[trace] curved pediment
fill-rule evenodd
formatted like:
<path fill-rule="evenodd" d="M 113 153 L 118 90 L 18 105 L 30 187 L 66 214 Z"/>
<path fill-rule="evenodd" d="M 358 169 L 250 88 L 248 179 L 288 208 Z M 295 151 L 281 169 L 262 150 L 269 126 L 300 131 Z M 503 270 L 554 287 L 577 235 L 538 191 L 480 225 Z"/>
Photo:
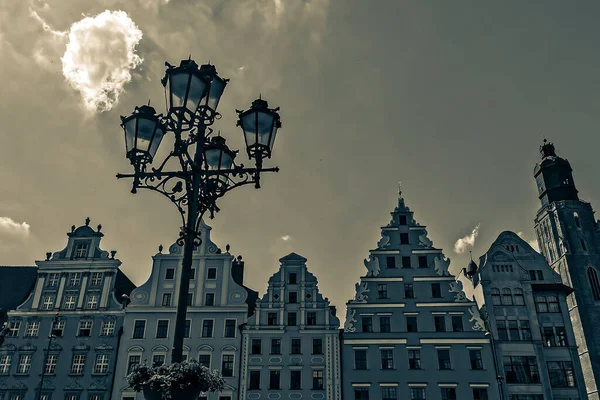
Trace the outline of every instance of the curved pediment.
<path fill-rule="evenodd" d="M 166 346 L 162 345 L 156 345 L 158 346 L 154 346 L 151 350 L 153 352 L 163 351 L 167 352 L 168 350 L 168 348 Z"/>
<path fill-rule="evenodd" d="M 237 351 L 237 348 L 234 346 L 230 345 L 226 345 L 222 347 L 221 346 L 221 351 Z"/>
<path fill-rule="evenodd" d="M 214 351 L 214 348 L 212 346 L 208 345 L 200 345 L 197 349 L 197 351 Z"/>
<path fill-rule="evenodd" d="M 144 348 L 138 345 L 136 345 L 129 347 L 127 350 L 127 352 L 144 352 Z"/>

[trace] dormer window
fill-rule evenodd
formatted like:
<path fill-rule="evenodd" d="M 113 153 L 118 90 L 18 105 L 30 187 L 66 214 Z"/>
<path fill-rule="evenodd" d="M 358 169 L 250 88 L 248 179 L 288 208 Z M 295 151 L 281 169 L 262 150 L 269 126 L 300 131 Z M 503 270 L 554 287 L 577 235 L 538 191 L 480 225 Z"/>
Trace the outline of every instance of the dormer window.
<path fill-rule="evenodd" d="M 88 253 L 89 243 L 85 242 L 78 242 L 80 243 L 76 243 L 75 248 L 74 256 L 73 258 L 77 259 L 86 258 Z"/>

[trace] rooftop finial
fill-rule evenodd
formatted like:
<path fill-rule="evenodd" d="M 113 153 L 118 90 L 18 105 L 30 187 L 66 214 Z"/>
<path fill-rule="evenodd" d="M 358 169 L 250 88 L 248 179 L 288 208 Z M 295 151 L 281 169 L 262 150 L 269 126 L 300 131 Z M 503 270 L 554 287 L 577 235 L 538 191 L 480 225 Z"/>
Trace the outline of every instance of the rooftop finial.
<path fill-rule="evenodd" d="M 85 225 L 88 226 L 90 225 L 88 224 L 92 221 L 91 220 L 88 216 L 85 221 Z"/>
<path fill-rule="evenodd" d="M 545 138 L 543 140 L 543 144 L 540 148 L 540 152 L 542 156 L 542 158 L 551 157 L 556 157 L 555 149 L 554 145 Z"/>
<path fill-rule="evenodd" d="M 470 252 L 470 260 L 473 261 L 472 255 L 472 251 L 470 249 L 469 254 Z"/>
<path fill-rule="evenodd" d="M 400 180 L 398 183 L 398 197 L 401 198 L 402 198 L 402 192 L 401 187 L 402 183 Z"/>

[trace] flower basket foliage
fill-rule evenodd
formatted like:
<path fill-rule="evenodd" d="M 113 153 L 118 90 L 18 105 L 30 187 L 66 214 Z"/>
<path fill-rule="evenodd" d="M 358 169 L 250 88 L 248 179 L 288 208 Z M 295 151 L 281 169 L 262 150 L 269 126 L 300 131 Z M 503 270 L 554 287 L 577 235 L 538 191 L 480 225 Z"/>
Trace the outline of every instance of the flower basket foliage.
<path fill-rule="evenodd" d="M 143 391 L 144 397 L 148 400 L 184 399 L 192 399 L 196 400 L 201 392 L 213 392 L 223 390 L 225 382 L 220 372 L 215 370 L 211 370 L 192 359 L 188 361 L 155 367 L 149 367 L 144 363 L 136 366 L 133 370 L 127 377 L 128 384 L 134 390 L 138 392 Z"/>

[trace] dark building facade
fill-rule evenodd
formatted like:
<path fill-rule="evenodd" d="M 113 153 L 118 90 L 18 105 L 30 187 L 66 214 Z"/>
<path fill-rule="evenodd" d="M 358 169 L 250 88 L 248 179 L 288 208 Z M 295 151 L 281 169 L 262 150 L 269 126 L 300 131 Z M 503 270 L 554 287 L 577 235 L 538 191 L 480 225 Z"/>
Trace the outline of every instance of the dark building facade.
<path fill-rule="evenodd" d="M 600 378 L 600 226 L 595 219 L 591 204 L 580 199 L 573 179 L 571 166 L 567 160 L 557 156 L 554 145 L 545 141 L 540 150 L 542 159 L 535 165 L 534 173 L 542 206 L 535 217 L 535 230 L 540 250 L 554 270 L 559 273 L 564 283 L 575 290 L 567 300 L 588 394 L 591 400 L 599 400 L 598 385 Z"/>

